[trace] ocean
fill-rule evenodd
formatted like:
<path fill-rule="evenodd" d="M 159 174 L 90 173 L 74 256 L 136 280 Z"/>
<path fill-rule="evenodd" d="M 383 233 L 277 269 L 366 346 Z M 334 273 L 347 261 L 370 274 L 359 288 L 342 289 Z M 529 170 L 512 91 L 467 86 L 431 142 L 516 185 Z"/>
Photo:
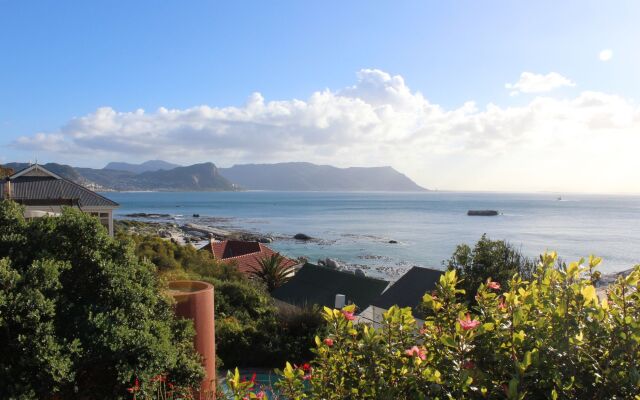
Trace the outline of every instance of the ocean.
<path fill-rule="evenodd" d="M 601 270 L 606 273 L 627 269 L 640 262 L 640 196 L 580 195 L 564 195 L 560 201 L 557 194 L 524 194 L 448 192 L 402 193 L 282 192 L 249 191 L 245 192 L 112 192 L 103 194 L 121 204 L 115 215 L 117 219 L 131 213 L 159 213 L 172 215 L 169 219 L 177 223 L 198 222 L 192 215 L 220 218 L 215 227 L 240 229 L 287 238 L 302 232 L 319 240 L 311 242 L 302 242 L 289 239 L 278 239 L 270 246 L 290 257 L 305 256 L 311 261 L 328 258 L 365 270 L 368 275 L 393 277 L 399 275 L 412 266 L 442 268 L 442 262 L 450 257 L 458 244 L 465 243 L 472 245 L 485 233 L 492 239 L 504 239 L 516 246 L 527 256 L 535 257 L 546 250 L 555 250 L 564 261 L 575 261 L 592 253 L 604 259 Z M 502 214 L 491 217 L 466 216 L 468 209 L 495 209 Z"/>

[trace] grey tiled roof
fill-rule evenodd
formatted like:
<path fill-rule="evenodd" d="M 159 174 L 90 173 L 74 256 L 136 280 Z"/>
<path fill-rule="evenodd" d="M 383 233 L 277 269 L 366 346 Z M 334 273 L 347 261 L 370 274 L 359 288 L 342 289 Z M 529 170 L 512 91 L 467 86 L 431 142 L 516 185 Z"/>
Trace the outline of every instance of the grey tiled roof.
<path fill-rule="evenodd" d="M 381 294 L 388 284 L 386 281 L 369 277 L 355 275 L 355 274 L 326 267 L 307 263 L 299 270 L 291 280 L 272 292 L 273 297 L 282 301 L 299 306 L 314 305 L 326 306 L 332 308 L 334 307 L 336 294 L 345 294 L 346 302 L 355 304 L 362 310 L 369 306 L 372 300 Z"/>
<path fill-rule="evenodd" d="M 58 179 L 48 176 L 21 176 L 11 180 L 12 190 L 12 198 L 18 202 L 32 203 L 37 203 L 43 205 L 48 205 L 67 204 L 72 203 L 81 207 L 115 207 L 119 206 L 117 203 L 82 186 L 65 179 Z M 0 181 L 0 198 L 4 199 L 6 180 Z"/>
<path fill-rule="evenodd" d="M 434 290 L 443 271 L 417 267 L 413 267 L 408 271 L 398 280 L 394 283 L 380 296 L 371 303 L 378 308 L 388 309 L 394 305 L 402 307 L 411 307 L 414 315 L 420 318 L 424 316 L 418 306 L 421 305 L 424 294 Z"/>

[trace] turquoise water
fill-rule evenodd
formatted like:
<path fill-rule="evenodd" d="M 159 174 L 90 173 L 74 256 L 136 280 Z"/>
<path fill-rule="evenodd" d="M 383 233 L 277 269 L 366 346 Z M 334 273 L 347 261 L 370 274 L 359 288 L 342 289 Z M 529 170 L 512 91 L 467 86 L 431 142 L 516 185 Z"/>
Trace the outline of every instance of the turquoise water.
<path fill-rule="evenodd" d="M 558 194 L 460 193 L 454 192 L 404 193 L 329 193 L 307 192 L 208 192 L 204 193 L 156 192 L 105 193 L 121 205 L 116 216 L 137 212 L 170 214 L 179 222 L 186 222 L 195 212 L 201 216 L 222 218 L 215 226 L 240 228 L 266 234 L 289 237 L 300 231 L 321 240 L 309 243 L 280 239 L 271 246 L 290 256 L 307 256 L 311 260 L 329 257 L 351 265 L 361 265 L 373 275 L 394 275 L 414 265 L 439 267 L 444 259 L 448 258 L 459 243 L 475 243 L 484 232 L 494 239 L 505 239 L 519 247 L 529 256 L 535 256 L 546 249 L 557 250 L 563 259 L 571 260 L 594 253 L 604 258 L 603 271 L 610 272 L 626 269 L 640 262 L 640 196 L 564 195 L 562 201 L 557 200 Z M 503 213 L 495 217 L 470 217 L 465 214 L 470 209 L 495 209 Z M 389 240 L 396 240 L 399 244 L 388 244 Z"/>

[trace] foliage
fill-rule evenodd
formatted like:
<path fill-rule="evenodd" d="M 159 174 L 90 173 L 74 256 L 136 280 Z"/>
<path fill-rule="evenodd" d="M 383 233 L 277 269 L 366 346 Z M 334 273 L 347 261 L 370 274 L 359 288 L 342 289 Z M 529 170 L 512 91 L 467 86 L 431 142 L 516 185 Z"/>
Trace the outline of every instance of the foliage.
<path fill-rule="evenodd" d="M 507 242 L 500 240 L 490 240 L 485 233 L 472 249 L 467 244 L 458 245 L 451 258 L 444 263 L 448 270 L 456 270 L 458 276 L 461 280 L 461 286 L 465 291 L 465 296 L 468 302 L 475 303 L 476 289 L 490 277 L 507 289 L 511 278 L 516 272 L 524 279 L 529 279 L 535 270 L 535 262 L 522 255 L 520 251 Z"/>
<path fill-rule="evenodd" d="M 156 236 L 146 235 L 145 236 L 136 234 L 129 236 L 119 232 L 119 237 L 125 241 L 129 239 L 133 241 L 135 245 L 135 251 L 139 258 L 148 260 L 158 267 L 160 274 L 170 276 L 183 273 L 185 277 L 210 277 L 225 280 L 241 280 L 243 275 L 233 266 L 215 259 L 210 252 L 203 251 L 199 251 L 191 245 L 181 245 L 168 240 L 164 240 Z"/>
<path fill-rule="evenodd" d="M 180 279 L 194 279 L 208 281 L 214 285 L 216 321 L 216 345 L 218 360 L 217 365 L 219 369 L 222 363 L 232 366 L 251 367 L 273 367 L 281 365 L 289 358 L 298 361 L 307 360 L 311 355 L 309 349 L 318 330 L 324 326 L 324 321 L 315 311 L 294 309 L 284 311 L 275 306 L 272 299 L 262 286 L 248 279 L 238 271 L 235 266 L 214 259 L 209 252 L 196 250 L 193 246 L 187 245 L 183 246 L 154 236 L 130 235 L 120 233 L 119 238 L 124 241 L 134 241 L 136 253 L 141 260 L 148 260 L 157 265 L 160 274 L 165 280 Z"/>
<path fill-rule="evenodd" d="M 226 398 L 234 400 L 251 400 L 255 399 L 262 400 L 268 400 L 268 394 L 258 386 L 255 380 L 255 373 L 254 377 L 248 380 L 242 378 L 237 367 L 233 372 L 229 371 L 225 381 L 228 386 L 231 393 L 229 395 L 219 394 L 217 398 Z"/>
<path fill-rule="evenodd" d="M 139 262 L 130 245 L 111 238 L 97 220 L 77 210 L 65 209 L 60 217 L 47 217 L 24 221 L 23 208 L 10 201 L 2 201 L 0 205 L 0 329 L 0 398 L 40 398 L 56 396 L 63 398 L 122 398 L 127 395 L 126 389 L 136 376 L 145 381 L 160 373 L 169 373 L 176 385 L 190 386 L 199 382 L 203 373 L 199 358 L 192 345 L 194 332 L 191 323 L 174 317 L 170 299 L 163 294 L 163 288 L 155 273 L 155 266 L 145 262 Z"/>
<path fill-rule="evenodd" d="M 270 256 L 262 258 L 258 260 L 259 267 L 257 267 L 249 273 L 263 282 L 269 292 L 272 292 L 279 287 L 286 283 L 290 279 L 294 272 L 293 267 L 286 265 L 286 259 L 278 253 L 275 253 Z"/>
<path fill-rule="evenodd" d="M 556 254 L 544 254 L 530 279 L 524 280 L 516 273 L 509 282 L 509 290 L 502 291 L 497 281 L 484 281 L 477 290 L 477 304 L 472 311 L 458 298 L 460 281 L 455 270 L 444 272 L 433 294 L 424 294 L 424 305 L 432 313 L 418 330 L 410 309 L 393 307 L 386 312 L 380 330 L 365 324 L 353 324 L 352 309 L 335 310 L 325 309 L 324 316 L 328 324 L 328 335 L 316 338 L 316 358 L 308 372 L 287 364 L 279 384 L 280 391 L 292 399 L 564 399 L 640 399 L 640 371 L 637 363 L 640 353 L 640 264 L 628 276 L 619 278 L 600 300 L 592 281 L 600 259 L 594 257 L 558 267 Z"/>
<path fill-rule="evenodd" d="M 6 177 L 12 176 L 15 172 L 12 168 L 4 167 L 1 164 L 0 167 L 0 179 L 4 179 Z"/>

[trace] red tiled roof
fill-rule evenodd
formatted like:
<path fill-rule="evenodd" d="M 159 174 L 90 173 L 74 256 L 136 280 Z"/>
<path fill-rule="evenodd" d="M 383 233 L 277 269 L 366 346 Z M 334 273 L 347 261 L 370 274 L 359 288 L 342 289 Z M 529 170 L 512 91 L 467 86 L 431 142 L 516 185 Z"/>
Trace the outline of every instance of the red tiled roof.
<path fill-rule="evenodd" d="M 235 263 L 239 271 L 246 274 L 255 269 L 260 268 L 259 261 L 276 253 L 276 252 L 265 245 L 258 242 L 237 241 L 233 240 L 217 241 L 211 240 L 210 243 L 200 249 L 209 251 L 213 254 L 214 258 Z M 288 267 L 292 267 L 298 264 L 297 261 L 284 257 L 284 266 Z"/>

